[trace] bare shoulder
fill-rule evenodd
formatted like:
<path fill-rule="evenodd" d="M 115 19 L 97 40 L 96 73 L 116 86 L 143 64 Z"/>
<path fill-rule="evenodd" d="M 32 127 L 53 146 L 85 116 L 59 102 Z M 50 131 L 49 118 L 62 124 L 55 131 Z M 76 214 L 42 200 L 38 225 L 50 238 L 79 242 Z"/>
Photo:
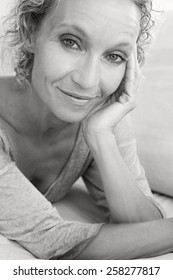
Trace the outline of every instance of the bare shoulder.
<path fill-rule="evenodd" d="M 14 157 L 13 159 L 12 151 L 9 144 L 5 131 L 3 127 L 3 118 L 2 120 L 0 116 L 0 174 L 2 170 L 3 169 L 13 162 L 14 162 Z"/>
<path fill-rule="evenodd" d="M 14 89 L 13 84 L 13 80 L 14 78 L 10 76 L 1 76 L 0 79 L 0 112 L 1 114 L 5 111 L 7 110 L 7 106 L 11 103 L 11 99 L 13 98 Z"/>
<path fill-rule="evenodd" d="M 11 77 L 0 77 L 0 143 L 1 149 L 5 150 L 6 138 L 5 129 L 4 131 L 5 116 L 9 114 L 10 108 L 7 103 L 9 102 L 10 98 L 10 92 L 8 88 L 9 88 L 10 81 Z"/>
<path fill-rule="evenodd" d="M 4 90 L 6 91 L 12 89 L 12 87 L 11 87 L 13 84 L 15 80 L 15 77 L 11 76 L 0 76 L 0 94 L 2 94 Z"/>
<path fill-rule="evenodd" d="M 13 119 L 15 115 L 15 103 L 17 103 L 16 99 L 17 93 L 16 95 L 16 91 L 13 80 L 14 81 L 15 80 L 14 77 L 8 76 L 2 76 L 4 77 L 0 77 L 0 141 L 1 149 L 3 146 L 3 150 L 8 150 L 8 145 L 9 147 L 6 134 L 7 136 L 7 123 L 9 123 L 11 119 Z"/>
<path fill-rule="evenodd" d="M 1 76 L 0 79 L 0 117 L 4 119 L 5 120 L 9 121 L 9 120 L 14 118 L 15 113 L 16 109 L 18 106 L 21 94 L 21 90 L 20 88 L 17 84 L 16 80 L 14 76 Z"/>

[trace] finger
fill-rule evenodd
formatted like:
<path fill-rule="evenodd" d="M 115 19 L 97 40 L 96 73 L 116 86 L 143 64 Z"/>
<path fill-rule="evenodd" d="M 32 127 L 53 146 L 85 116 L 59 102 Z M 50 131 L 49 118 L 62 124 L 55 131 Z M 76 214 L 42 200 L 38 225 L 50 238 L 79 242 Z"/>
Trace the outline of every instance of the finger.
<path fill-rule="evenodd" d="M 137 56 L 137 45 L 135 45 L 134 52 L 135 66 L 135 71 L 136 75 L 140 74 L 141 72 L 140 64 L 139 64 Z"/>
<path fill-rule="evenodd" d="M 125 76 L 124 87 L 125 93 L 129 95 L 130 96 L 132 95 L 134 90 L 135 74 L 135 62 L 134 55 L 133 53 L 127 63 Z"/>
<path fill-rule="evenodd" d="M 125 89 L 127 94 L 132 96 L 136 91 L 139 85 L 140 80 L 141 76 L 141 71 L 140 66 L 138 62 L 137 55 L 137 45 L 135 45 L 135 47 L 131 56 L 127 64 L 126 72 Z"/>
<path fill-rule="evenodd" d="M 135 67 L 135 82 L 134 87 L 135 91 L 136 91 L 139 85 L 140 80 L 142 75 L 140 65 L 138 61 L 137 54 L 137 45 L 135 45 L 134 51 Z"/>

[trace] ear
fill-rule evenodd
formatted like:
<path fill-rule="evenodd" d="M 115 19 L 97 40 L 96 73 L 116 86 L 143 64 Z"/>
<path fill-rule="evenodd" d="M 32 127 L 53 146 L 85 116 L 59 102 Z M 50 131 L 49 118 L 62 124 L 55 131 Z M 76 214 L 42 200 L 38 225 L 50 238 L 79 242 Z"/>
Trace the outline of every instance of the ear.
<path fill-rule="evenodd" d="M 30 35 L 29 35 L 27 40 L 25 44 L 25 48 L 28 52 L 33 53 L 35 53 L 35 34 L 33 33 Z"/>

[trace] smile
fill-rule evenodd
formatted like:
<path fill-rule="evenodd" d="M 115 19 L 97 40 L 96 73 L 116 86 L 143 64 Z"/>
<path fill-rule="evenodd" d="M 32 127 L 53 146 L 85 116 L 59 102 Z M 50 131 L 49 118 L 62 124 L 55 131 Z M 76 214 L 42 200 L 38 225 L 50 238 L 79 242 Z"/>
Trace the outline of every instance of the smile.
<path fill-rule="evenodd" d="M 90 102 L 92 100 L 96 98 L 92 98 L 88 96 L 82 96 L 75 93 L 68 92 L 58 88 L 58 90 L 62 93 L 70 100 L 76 104 L 84 105 Z"/>

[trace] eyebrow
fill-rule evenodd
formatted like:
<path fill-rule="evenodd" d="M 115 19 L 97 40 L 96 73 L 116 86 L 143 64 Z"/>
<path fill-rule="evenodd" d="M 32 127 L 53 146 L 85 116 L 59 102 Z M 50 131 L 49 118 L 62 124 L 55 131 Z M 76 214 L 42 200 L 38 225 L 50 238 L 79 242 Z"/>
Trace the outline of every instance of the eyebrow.
<path fill-rule="evenodd" d="M 72 29 L 76 31 L 82 35 L 82 36 L 87 38 L 89 37 L 87 33 L 87 32 L 84 31 L 81 27 L 74 24 L 71 24 L 63 23 L 58 27 L 66 28 L 67 28 L 67 27 Z M 128 41 L 122 41 L 124 42 L 119 42 L 115 44 L 111 45 L 113 46 L 109 48 L 111 50 L 115 48 L 115 47 L 122 48 L 120 47 L 128 49 L 130 51 L 132 48 L 132 44 Z"/>
<path fill-rule="evenodd" d="M 70 24 L 62 23 L 62 25 L 61 23 L 59 27 L 64 28 L 68 28 L 66 27 L 73 29 L 85 37 L 88 37 L 87 32 L 86 32 L 81 28 L 79 28 L 81 27 L 74 24 Z"/>

